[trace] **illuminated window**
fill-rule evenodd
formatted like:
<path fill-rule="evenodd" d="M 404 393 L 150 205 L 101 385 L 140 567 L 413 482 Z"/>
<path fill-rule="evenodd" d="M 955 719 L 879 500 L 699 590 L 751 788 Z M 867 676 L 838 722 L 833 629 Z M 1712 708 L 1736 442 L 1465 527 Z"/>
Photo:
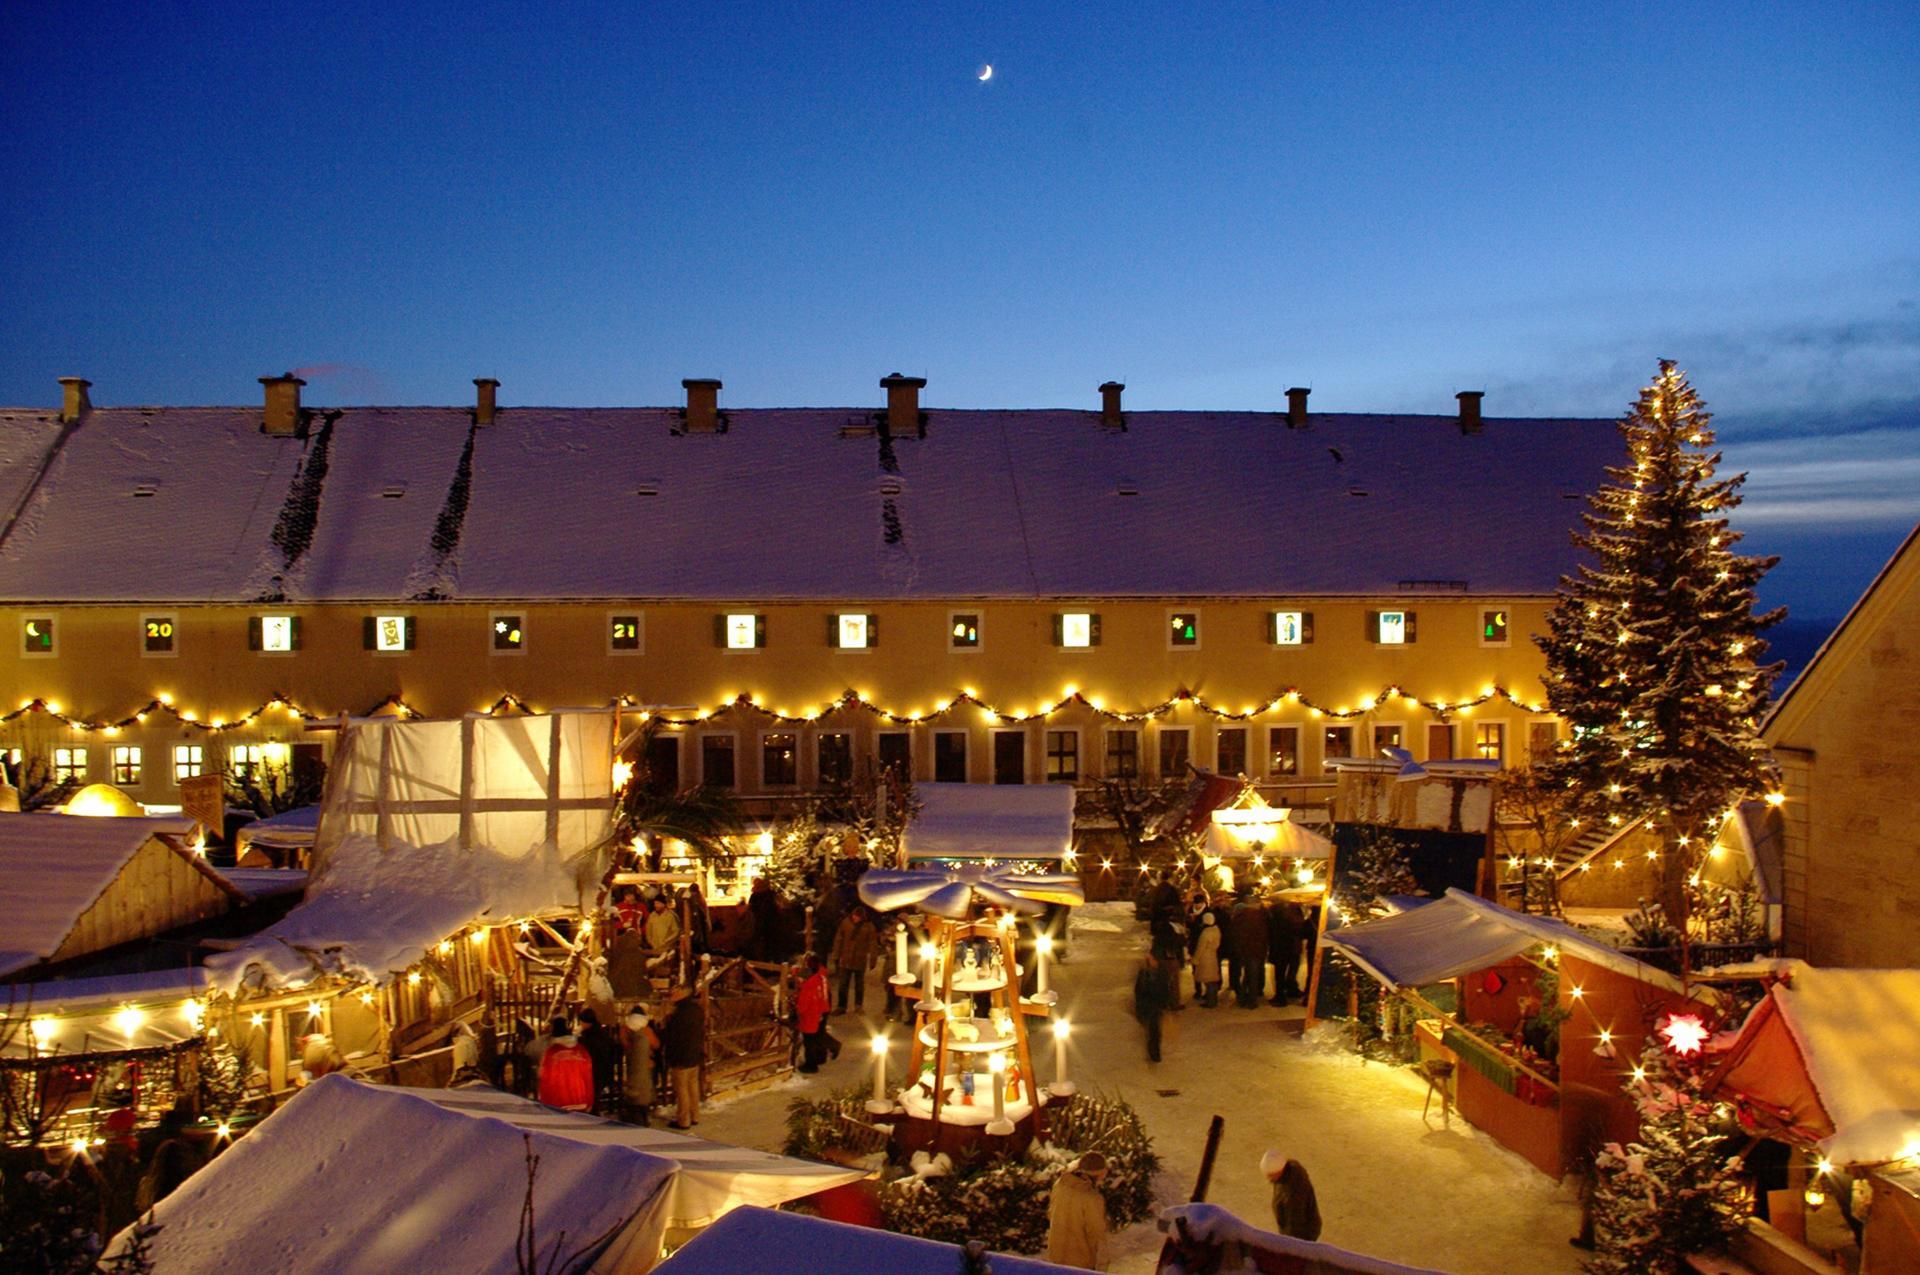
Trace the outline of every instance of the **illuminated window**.
<path fill-rule="evenodd" d="M 1489 609 L 1481 611 L 1482 621 L 1481 644 L 1489 646 L 1505 646 L 1509 644 L 1509 613 L 1504 609 Z"/>
<path fill-rule="evenodd" d="M 954 613 L 950 615 L 949 634 L 949 642 L 952 649 L 971 650 L 980 648 L 980 617 L 978 613 Z"/>
<path fill-rule="evenodd" d="M 634 613 L 617 613 L 609 616 L 608 646 L 609 652 L 621 652 L 636 653 L 642 650 L 643 633 L 641 615 Z"/>
<path fill-rule="evenodd" d="M 1483 759 L 1504 761 L 1505 727 L 1503 723 L 1491 722 L 1480 722 L 1475 724 L 1475 746 L 1477 756 Z"/>
<path fill-rule="evenodd" d="M 934 782 L 963 783 L 967 781 L 967 733 L 962 731 L 939 731 L 934 734 Z"/>
<path fill-rule="evenodd" d="M 1190 732 L 1185 728 L 1166 728 L 1158 731 L 1159 777 L 1166 779 L 1185 776 L 1190 755 Z"/>
<path fill-rule="evenodd" d="M 1414 613 L 1409 611 L 1389 611 L 1369 612 L 1373 641 L 1380 645 L 1405 645 L 1414 641 Z"/>
<path fill-rule="evenodd" d="M 1299 645 L 1313 642 L 1313 617 L 1311 612 L 1291 611 L 1272 612 L 1269 640 L 1275 645 Z"/>
<path fill-rule="evenodd" d="M 176 782 L 200 776 L 204 770 L 204 748 L 200 745 L 176 745 L 173 749 L 174 775 Z"/>
<path fill-rule="evenodd" d="M 249 618 L 249 646 L 251 650 L 264 653 L 290 653 L 299 650 L 301 645 L 301 623 L 299 617 L 287 615 L 265 615 Z"/>
<path fill-rule="evenodd" d="M 1073 783 L 1079 780 L 1079 732 L 1071 730 L 1053 730 L 1046 733 L 1045 777 L 1048 781 Z"/>
<path fill-rule="evenodd" d="M 1353 754 L 1353 727 L 1349 725 L 1332 725 L 1325 728 L 1323 734 L 1323 759 L 1331 759 L 1351 758 Z"/>
<path fill-rule="evenodd" d="M 255 780 L 262 770 L 266 755 L 263 745 L 251 744 L 239 744 L 231 747 L 228 751 L 229 766 L 235 778 L 243 782 Z"/>
<path fill-rule="evenodd" d="M 729 650 L 749 650 L 763 648 L 766 644 L 766 631 L 765 616 L 753 613 L 727 613 L 715 617 L 715 639 L 717 645 Z"/>
<path fill-rule="evenodd" d="M 1105 774 L 1108 779 L 1137 778 L 1140 772 L 1139 757 L 1139 733 L 1137 729 L 1123 728 L 1108 730 L 1106 741 L 1106 759 Z"/>
<path fill-rule="evenodd" d="M 1299 728 L 1294 726 L 1269 727 L 1268 752 L 1268 773 L 1272 776 L 1293 776 L 1299 774 Z"/>
<path fill-rule="evenodd" d="M 142 748 L 138 746 L 115 746 L 111 751 L 112 782 L 121 785 L 134 785 L 140 783 L 142 768 Z"/>
<path fill-rule="evenodd" d="M 142 653 L 148 656 L 170 656 L 176 654 L 176 618 L 170 615 L 151 615 L 141 618 Z"/>
<path fill-rule="evenodd" d="M 524 651 L 526 637 L 524 615 L 517 613 L 496 613 L 490 616 L 490 638 L 492 651 L 499 653 L 518 653 Z"/>
<path fill-rule="evenodd" d="M 1082 649 L 1098 646 L 1100 642 L 1100 616 L 1090 613 L 1056 613 L 1053 618 L 1053 636 L 1055 645 L 1070 649 Z"/>
<path fill-rule="evenodd" d="M 1177 648 L 1199 647 L 1199 618 L 1196 612 L 1173 612 L 1168 615 L 1169 629 L 1169 646 Z"/>
<path fill-rule="evenodd" d="M 22 636 L 22 653 L 27 656 L 40 657 L 52 657 L 56 651 L 56 621 L 50 616 L 31 616 L 23 619 Z"/>
<path fill-rule="evenodd" d="M 865 613 L 836 613 L 828 617 L 828 644 L 835 648 L 849 650 L 864 650 L 877 646 L 877 616 Z"/>
<path fill-rule="evenodd" d="M 767 733 L 762 736 L 762 784 L 767 787 L 794 786 L 798 784 L 798 736 L 790 732 Z"/>
<path fill-rule="evenodd" d="M 711 788 L 730 789 L 736 787 L 735 752 L 735 741 L 731 735 L 705 735 L 701 737 L 702 784 Z"/>
<path fill-rule="evenodd" d="M 1222 775 L 1238 775 L 1247 773 L 1247 732 L 1245 728 L 1233 727 L 1216 730 L 1216 773 Z"/>
<path fill-rule="evenodd" d="M 376 615 L 363 618 L 363 648 L 380 653 L 401 653 L 415 648 L 415 626 L 412 617 L 400 615 Z"/>
<path fill-rule="evenodd" d="M 56 783 L 84 783 L 87 775 L 88 762 L 86 749 L 79 747 L 57 747 L 54 751 L 53 778 Z"/>
<path fill-rule="evenodd" d="M 841 785 L 850 782 L 852 775 L 852 743 L 850 734 L 843 732 L 826 732 L 816 736 L 817 770 L 819 783 L 823 785 Z"/>
<path fill-rule="evenodd" d="M 1373 752 L 1376 757 L 1386 748 L 1403 748 L 1403 727 L 1393 723 L 1392 725 L 1376 725 L 1373 729 Z"/>

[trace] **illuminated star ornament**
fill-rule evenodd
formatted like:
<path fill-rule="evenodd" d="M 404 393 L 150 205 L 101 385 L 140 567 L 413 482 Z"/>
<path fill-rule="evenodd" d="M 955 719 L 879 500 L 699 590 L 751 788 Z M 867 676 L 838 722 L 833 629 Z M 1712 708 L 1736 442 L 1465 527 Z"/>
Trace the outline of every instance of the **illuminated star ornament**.
<path fill-rule="evenodd" d="M 1659 1029 L 1659 1034 L 1664 1038 L 1669 1049 L 1680 1056 L 1695 1056 L 1701 1052 L 1709 1031 L 1698 1016 L 1686 1014 L 1672 1014 Z"/>

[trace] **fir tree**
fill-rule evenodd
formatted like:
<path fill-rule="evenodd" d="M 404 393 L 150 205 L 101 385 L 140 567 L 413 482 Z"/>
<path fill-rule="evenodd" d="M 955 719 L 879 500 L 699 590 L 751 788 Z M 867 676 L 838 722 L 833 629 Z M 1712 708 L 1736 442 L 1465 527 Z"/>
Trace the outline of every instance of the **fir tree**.
<path fill-rule="evenodd" d="M 1686 1270 L 1686 1254 L 1721 1252 L 1744 1224 L 1743 1187 L 1739 1179 L 1740 1159 L 1728 1154 L 1726 1132 L 1720 1128 L 1712 1104 L 1702 1096 L 1700 1071 L 1650 1040 L 1627 1087 L 1641 1114 L 1639 1138 L 1630 1144 L 1609 1143 L 1596 1155 L 1593 1205 L 1596 1252 L 1587 1269 L 1597 1275 L 1668 1275 Z"/>
<path fill-rule="evenodd" d="M 204 1118 L 216 1121 L 228 1120 L 243 1109 L 247 1099 L 245 1069 L 237 1052 L 222 1038 L 210 1042 L 202 1053 L 198 1081 L 199 1110 Z"/>
<path fill-rule="evenodd" d="M 1768 646 L 1758 635 L 1784 617 L 1784 609 L 1756 615 L 1754 587 L 1777 559 L 1739 556 L 1726 514 L 1738 505 L 1744 474 L 1715 478 L 1720 458 L 1702 401 L 1671 361 L 1662 360 L 1659 375 L 1620 423 L 1629 463 L 1608 469 L 1609 480 L 1593 498 L 1576 541 L 1590 557 L 1574 577 L 1565 577 L 1545 635 L 1536 639 L 1548 659 L 1548 703 L 1568 722 L 1572 733 L 1551 764 L 1554 777 L 1569 787 L 1580 816 L 1621 824 L 1645 815 L 1663 841 L 1661 902 L 1684 931 L 1688 886 L 1725 813 L 1738 801 L 1764 791 L 1767 753 L 1756 728 L 1780 665 L 1758 665 Z"/>

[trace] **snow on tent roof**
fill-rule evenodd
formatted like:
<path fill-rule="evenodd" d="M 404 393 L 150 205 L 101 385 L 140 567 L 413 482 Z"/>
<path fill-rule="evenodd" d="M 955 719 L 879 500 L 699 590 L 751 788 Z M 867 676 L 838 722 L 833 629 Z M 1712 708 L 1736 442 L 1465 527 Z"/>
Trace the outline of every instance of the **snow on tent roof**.
<path fill-rule="evenodd" d="M 608 836 L 613 800 L 611 765 L 615 720 L 609 710 L 569 710 L 497 719 L 477 715 L 454 721 L 370 719 L 351 722 L 336 743 L 306 897 L 286 917 L 234 949 L 207 959 L 219 989 L 230 993 L 241 986 L 301 986 L 330 974 L 381 985 L 418 962 L 431 946 L 467 927 L 575 909 L 598 880 L 593 854 Z"/>
<path fill-rule="evenodd" d="M 114 880 L 126 863 L 156 834 L 189 835 L 195 826 L 191 820 L 172 818 L 98 817 L 37 814 L 0 813 L 0 975 L 13 972 L 55 955 L 79 919 Z M 182 856 L 207 875 L 220 880 L 212 870 L 190 856 Z"/>
<path fill-rule="evenodd" d="M 1920 969 L 1820 969 L 1797 960 L 1780 964 L 1781 979 L 1751 1012 L 1729 1049 L 1714 1082 L 1774 1112 L 1820 1147 L 1835 1164 L 1873 1164 L 1920 1155 Z"/>
<path fill-rule="evenodd" d="M 1255 1228 L 1218 1205 L 1190 1203 L 1162 1210 L 1158 1224 L 1163 1231 L 1182 1232 L 1203 1244 L 1216 1247 L 1238 1245 L 1243 1251 L 1246 1264 L 1236 1269 L 1331 1272 L 1351 1272 L 1355 1275 L 1442 1275 L 1431 1268 L 1416 1268 L 1372 1258 L 1327 1244 L 1303 1240 Z M 1185 1268 L 1177 1264 L 1160 1268 L 1172 1275 L 1179 1275 Z"/>
<path fill-rule="evenodd" d="M 205 970 L 198 966 L 164 970 L 9 984 L 0 989 L 0 1018 L 47 1020 L 38 1034 L 0 1032 L 0 1056 L 25 1057 L 32 1053 L 90 1054 L 162 1048 L 186 1042 L 201 1036 L 199 1013 L 186 1011 L 188 1000 L 197 1006 L 209 987 Z M 141 1009 L 138 1015 L 123 1015 L 129 1006 Z"/>
<path fill-rule="evenodd" d="M 782 1255 L 776 1267 L 785 1275 L 840 1275 L 851 1272 L 885 1272 L 889 1275 L 954 1275 L 964 1269 L 960 1246 L 799 1214 L 745 1206 L 730 1213 L 677 1250 L 659 1269 L 665 1275 L 735 1275 L 776 1269 L 771 1255 Z M 992 1253 L 989 1260 L 994 1275 L 1049 1275 L 1074 1269 L 1036 1259 Z"/>
<path fill-rule="evenodd" d="M 534 1190 L 541 1270 L 554 1244 L 578 1259 L 561 1265 L 564 1271 L 641 1272 L 654 1266 L 667 1228 L 700 1225 L 704 1216 L 747 1202 L 777 1203 L 847 1181 L 859 1173 L 561 1113 L 496 1091 L 404 1089 L 374 1086 L 335 1073 L 310 1085 L 156 1206 L 155 1269 L 189 1272 L 266 1271 L 336 1275 L 406 1271 L 516 1272 L 515 1244 L 527 1182 L 526 1137 L 539 1161 Z M 695 1144 L 682 1158 L 663 1150 L 677 1140 Z"/>
<path fill-rule="evenodd" d="M 1322 937 L 1327 945 L 1342 952 L 1390 988 L 1420 987 L 1490 966 L 1520 954 L 1536 944 L 1552 944 L 1565 953 L 1669 990 L 1681 991 L 1681 984 L 1670 975 L 1589 938 L 1563 922 L 1519 913 L 1452 887 L 1442 898 L 1408 911 L 1329 931 Z"/>
<path fill-rule="evenodd" d="M 929 410 L 926 438 L 842 437 L 842 426 L 873 412 L 846 408 L 730 410 L 725 433 L 681 435 L 674 409 L 509 408 L 478 429 L 465 408 L 348 408 L 314 413 L 306 439 L 265 436 L 258 408 L 98 408 L 64 432 L 43 413 L 13 413 L 32 423 L 0 431 L 0 529 L 0 600 L 177 601 L 627 598 L 711 600 L 1265 596 L 1404 592 L 1409 585 L 1494 595 L 1548 595 L 1575 560 L 1567 532 L 1623 446 L 1610 420 L 1486 418 L 1480 434 L 1462 434 L 1453 415 L 1316 414 L 1302 431 L 1265 412 L 1135 412 L 1124 432 L 1101 429 L 1097 411 Z M 775 538 L 724 533 L 719 521 L 748 508 L 807 509 Z M 1251 538 L 1228 554 L 1190 533 L 1231 507 Z"/>
<path fill-rule="evenodd" d="M 908 859 L 1002 859 L 1061 860 L 1071 845 L 1075 789 L 1065 784 L 1011 785 L 950 783 L 916 784 L 914 792 L 922 807 L 906 828 L 903 842 Z"/>

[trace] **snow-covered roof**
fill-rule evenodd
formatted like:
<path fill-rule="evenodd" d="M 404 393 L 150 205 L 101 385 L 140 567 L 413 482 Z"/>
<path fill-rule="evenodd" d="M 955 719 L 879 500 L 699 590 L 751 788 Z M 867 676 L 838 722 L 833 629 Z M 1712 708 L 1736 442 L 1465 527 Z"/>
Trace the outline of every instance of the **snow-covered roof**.
<path fill-rule="evenodd" d="M 175 818 L 97 817 L 39 814 L 0 813 L 0 976 L 55 956 L 80 918 L 103 894 L 130 859 L 155 835 L 188 836 L 194 829 L 193 821 Z M 212 870 L 188 854 L 180 857 L 236 895 Z"/>
<path fill-rule="evenodd" d="M 1097 412 L 930 409 L 924 438 L 888 438 L 868 409 L 732 409 L 725 433 L 679 434 L 676 409 L 509 408 L 478 429 L 465 408 L 371 408 L 315 411 L 305 439 L 263 435 L 259 408 L 97 408 L 66 431 L 46 412 L 0 411 L 0 599 L 27 601 L 173 601 L 620 598 L 723 600 L 1329 595 L 1400 593 L 1424 587 L 1489 595 L 1547 595 L 1575 559 L 1567 532 L 1622 445 L 1610 420 L 1487 418 L 1480 433 L 1465 435 L 1452 415 L 1317 414 L 1299 431 L 1272 412 L 1130 412 L 1125 432 L 1101 428 Z M 1195 532 L 1232 510 L 1233 548 Z M 782 511 L 770 536 L 760 510 Z"/>
<path fill-rule="evenodd" d="M 88 978 L 19 983 L 0 986 L 0 1019 L 26 1020 L 37 1025 L 27 1031 L 0 1032 L 0 1055 L 19 1058 L 37 1053 L 90 1054 L 164 1048 L 200 1037 L 202 999 L 209 988 L 205 970 L 195 966 L 164 970 L 122 973 Z"/>
<path fill-rule="evenodd" d="M 1920 969 L 1826 969 L 1791 960 L 1773 967 L 1780 979 L 1751 1013 L 1729 1048 L 1717 1081 L 1787 1120 L 1791 1126 L 1817 1141 L 1826 1156 L 1837 1164 L 1875 1164 L 1902 1158 L 1920 1158 Z"/>
<path fill-rule="evenodd" d="M 564 1113 L 487 1090 L 421 1090 L 373 1086 L 335 1073 L 309 1086 L 156 1206 L 155 1269 L 188 1271 L 268 1271 L 344 1275 L 409 1271 L 512 1272 L 527 1177 L 525 1135 L 539 1161 L 534 1188 L 539 1267 L 545 1271 L 551 1246 L 578 1258 L 557 1267 L 568 1271 L 643 1272 L 657 1262 L 661 1236 L 670 1227 L 696 1226 L 740 1203 L 780 1203 L 852 1179 L 855 1172 Z"/>
<path fill-rule="evenodd" d="M 738 1208 L 685 1244 L 658 1268 L 664 1275 L 732 1275 L 777 1269 L 787 1275 L 842 1275 L 849 1272 L 885 1272 L 889 1275 L 954 1275 L 964 1269 L 960 1246 L 801 1214 L 754 1207 Z M 1036 1259 L 992 1253 L 989 1260 L 994 1275 L 1057 1275 L 1072 1269 Z"/>
<path fill-rule="evenodd" d="M 903 843 L 908 860 L 952 859 L 1061 860 L 1072 845 L 1075 788 L 1068 784 L 1010 785 L 957 783 L 925 783 L 914 788 L 921 807 L 905 830 Z"/>
<path fill-rule="evenodd" d="M 1191 1203 L 1161 1210 L 1159 1228 L 1174 1236 L 1185 1235 L 1209 1250 L 1204 1261 L 1193 1268 L 1196 1272 L 1222 1270 L 1291 1270 L 1322 1272 L 1352 1272 L 1356 1275 L 1442 1275 L 1432 1268 L 1416 1268 L 1376 1259 L 1326 1244 L 1285 1236 L 1253 1227 L 1218 1205 Z M 1186 1275 L 1189 1269 L 1176 1257 L 1171 1264 L 1158 1268 L 1165 1275 Z M 1217 1264 L 1221 1249 L 1238 1249 L 1238 1265 Z"/>
<path fill-rule="evenodd" d="M 1500 963 L 1540 944 L 1556 946 L 1561 952 L 1670 991 L 1682 991 L 1682 985 L 1673 976 L 1592 939 L 1564 923 L 1545 917 L 1523 914 L 1452 887 L 1444 896 L 1418 908 L 1325 932 L 1324 943 L 1348 956 L 1374 977 L 1393 989 L 1428 985 Z"/>

